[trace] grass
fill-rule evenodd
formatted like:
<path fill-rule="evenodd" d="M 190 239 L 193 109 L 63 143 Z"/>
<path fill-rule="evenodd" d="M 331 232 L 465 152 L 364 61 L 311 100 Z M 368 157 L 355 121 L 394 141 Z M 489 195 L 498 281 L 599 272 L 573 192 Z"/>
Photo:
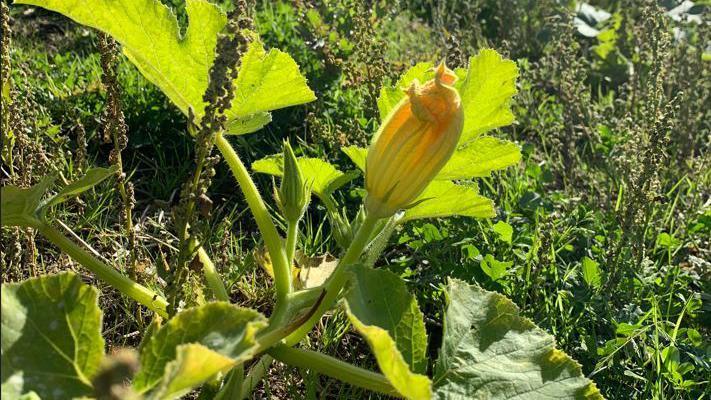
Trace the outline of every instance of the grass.
<path fill-rule="evenodd" d="M 608 399 L 688 399 L 709 396 L 711 302 L 711 204 L 709 65 L 702 53 L 710 36 L 708 26 L 670 20 L 652 2 L 604 1 L 598 4 L 624 21 L 619 27 L 604 21 L 595 27 L 615 34 L 612 41 L 581 36 L 569 24 L 570 12 L 554 1 L 403 1 L 399 7 L 378 3 L 371 13 L 358 1 L 326 0 L 311 3 L 259 2 L 256 8 L 256 25 L 265 42 L 294 56 L 319 98 L 307 106 L 278 111 L 265 131 L 236 139 L 246 164 L 277 151 L 285 137 L 300 145 L 305 155 L 328 158 L 345 170 L 353 168 L 338 149 L 345 144 L 365 144 L 379 121 L 371 92 L 416 61 L 444 59 L 454 66 L 487 45 L 517 60 L 521 73 L 514 111 L 518 122 L 496 134 L 518 141 L 525 155 L 520 165 L 477 182 L 483 194 L 496 200 L 498 217 L 490 221 L 455 218 L 410 223 L 397 232 L 378 264 L 405 277 L 425 313 L 432 360 L 436 357 L 442 329 L 443 284 L 448 275 L 509 295 L 528 317 L 555 336 L 559 346 L 579 361 Z M 13 6 L 11 69 L 27 128 L 25 148 L 34 155 L 10 168 L 3 163 L 3 182 L 34 183 L 47 172 L 57 171 L 67 180 L 78 178 L 83 151 L 89 165 L 107 165 L 111 145 L 102 143 L 100 117 L 105 104 L 96 34 L 52 13 Z M 139 278 L 152 287 L 162 288 L 177 252 L 172 213 L 182 184 L 192 171 L 193 149 L 184 117 L 123 58 L 118 72 L 130 141 L 124 153 L 125 170 L 136 191 L 135 223 L 138 227 Z M 215 205 L 206 229 L 209 248 L 234 300 L 267 313 L 273 288 L 253 253 L 260 248 L 255 225 L 225 166 L 220 164 L 209 193 Z M 115 186 L 109 182 L 60 209 L 60 218 L 102 254 L 120 267 L 127 260 L 120 218 L 121 202 Z M 18 280 L 33 274 L 78 268 L 42 239 L 24 231 L 2 229 L 3 281 Z M 332 380 L 279 365 L 259 390 L 259 396 L 359 398 L 373 396 Z M 104 330 L 111 348 L 137 344 L 149 320 L 109 288 L 102 287 Z M 311 345 L 366 367 L 375 365 L 366 345 L 350 328 L 346 318 L 339 313 L 323 320 L 312 336 Z M 309 255 L 337 252 L 322 208 L 314 203 L 307 214 L 302 248 Z M 210 295 L 196 274 L 185 285 L 187 304 L 198 303 Z M 358 204 L 358 181 L 339 193 L 347 203 Z M 496 280 L 485 269 L 493 261 L 509 264 Z M 670 35 L 674 26 L 687 34 L 686 41 L 675 41 Z M 258 185 L 267 193 L 272 180 L 257 175 Z M 502 221 L 512 228 L 510 239 L 501 233 Z M 77 138 L 81 127 L 86 133 L 86 150 Z"/>

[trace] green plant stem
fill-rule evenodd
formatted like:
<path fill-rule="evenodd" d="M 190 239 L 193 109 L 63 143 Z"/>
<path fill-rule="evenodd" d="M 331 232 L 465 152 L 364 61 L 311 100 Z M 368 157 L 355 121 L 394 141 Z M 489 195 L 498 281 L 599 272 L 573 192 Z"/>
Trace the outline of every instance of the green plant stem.
<path fill-rule="evenodd" d="M 268 355 L 263 355 L 257 362 L 249 371 L 247 375 L 244 380 L 239 399 L 243 399 L 248 398 L 257 385 L 265 375 L 269 367 L 272 363 L 274 359 Z"/>
<path fill-rule="evenodd" d="M 168 317 L 166 300 L 153 291 L 133 281 L 115 269 L 91 255 L 84 249 L 68 238 L 58 230 L 46 222 L 37 225 L 36 229 L 44 236 L 64 252 L 95 274 L 100 279 L 118 290 L 122 293 L 129 297 L 165 318 Z"/>
<path fill-rule="evenodd" d="M 286 253 L 287 261 L 290 266 L 293 265 L 294 257 L 296 249 L 298 236 L 298 225 L 299 221 L 297 220 L 295 221 L 288 221 L 287 231 L 286 248 Z"/>
<path fill-rule="evenodd" d="M 308 350 L 292 348 L 284 345 L 278 345 L 269 350 L 269 354 L 278 360 L 293 366 L 309 369 L 330 377 L 337 379 L 355 386 L 392 396 L 400 396 L 396 390 L 382 374 L 374 372 L 352 365 L 330 356 L 317 352 Z"/>
<path fill-rule="evenodd" d="M 210 258 L 204 248 L 200 246 L 197 251 L 198 257 L 202 265 L 204 275 L 210 289 L 217 300 L 230 302 L 230 298 L 222 280 Z"/>
<path fill-rule="evenodd" d="M 336 268 L 324 286 L 326 292 L 321 303 L 312 317 L 305 323 L 286 338 L 286 344 L 292 346 L 300 342 L 320 319 L 323 314 L 335 304 L 341 291 L 347 280 L 347 267 L 353 263 L 357 262 L 363 250 L 366 246 L 379 220 L 378 218 L 367 215 L 357 232 L 346 253 L 340 260 Z"/>
<path fill-rule="evenodd" d="M 282 243 L 282 239 L 278 233 L 264 202 L 259 192 L 242 161 L 229 142 L 221 133 L 217 133 L 215 143 L 225 159 L 238 183 L 253 214 L 264 240 L 273 265 L 275 283 L 277 294 L 276 310 L 284 307 L 288 294 L 292 291 L 291 270 Z"/>

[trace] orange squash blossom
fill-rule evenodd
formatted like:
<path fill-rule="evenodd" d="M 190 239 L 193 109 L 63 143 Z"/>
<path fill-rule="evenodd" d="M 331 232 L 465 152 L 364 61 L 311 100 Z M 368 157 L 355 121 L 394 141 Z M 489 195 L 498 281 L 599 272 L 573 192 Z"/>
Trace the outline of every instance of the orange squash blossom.
<path fill-rule="evenodd" d="M 382 218 L 388 217 L 400 210 L 409 207 L 439 172 L 451 157 L 460 138 L 463 126 L 463 114 L 460 97 L 453 85 L 457 78 L 455 74 L 442 63 L 435 69 L 435 78 L 421 85 L 416 79 L 406 91 L 407 95 L 389 114 L 374 137 L 366 157 L 365 180 L 367 195 L 365 206 L 370 215 Z"/>

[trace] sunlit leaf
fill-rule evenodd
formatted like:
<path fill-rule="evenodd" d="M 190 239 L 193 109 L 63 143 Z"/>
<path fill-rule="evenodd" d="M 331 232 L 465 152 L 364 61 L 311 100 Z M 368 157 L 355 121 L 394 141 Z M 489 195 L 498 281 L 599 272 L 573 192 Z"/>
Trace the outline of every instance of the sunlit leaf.
<path fill-rule="evenodd" d="M 256 311 L 221 302 L 213 302 L 205 305 L 184 310 L 164 324 L 141 348 L 141 367 L 133 382 L 134 388 L 139 392 L 144 393 L 158 385 L 164 375 L 173 375 L 183 368 L 182 363 L 200 363 L 205 357 L 216 360 L 216 356 L 211 354 L 198 354 L 196 348 L 183 348 L 187 353 L 179 354 L 179 345 L 196 344 L 203 346 L 209 350 L 232 360 L 233 366 L 253 357 L 256 348 L 255 333 L 266 325 L 266 319 Z M 191 382 L 197 382 L 196 377 L 179 377 Z M 170 365 L 175 360 L 179 361 Z"/>
<path fill-rule="evenodd" d="M 308 87 L 305 77 L 300 73 L 298 64 L 287 54 L 275 48 L 267 52 L 259 42 L 251 43 L 247 52 L 242 58 L 234 95 L 232 108 L 226 113 L 230 119 L 241 118 L 289 106 L 306 103 L 315 100 L 315 95 Z"/>
<path fill-rule="evenodd" d="M 513 227 L 509 224 L 503 221 L 499 221 L 492 226 L 492 230 L 498 235 L 501 240 L 507 243 L 512 243 Z"/>
<path fill-rule="evenodd" d="M 599 288 L 601 284 L 601 278 L 600 274 L 599 265 L 597 262 L 586 256 L 582 261 L 582 271 L 583 279 L 588 286 L 595 288 Z"/>
<path fill-rule="evenodd" d="M 580 365 L 563 352 L 556 349 L 554 339 L 529 320 L 520 316 L 517 306 L 504 296 L 457 280 L 449 280 L 447 293 L 448 307 L 445 318 L 444 335 L 434 378 L 435 397 L 439 399 L 470 399 L 474 398 L 489 399 L 575 399 L 598 400 L 603 398 L 594 383 L 582 375 Z"/>
<path fill-rule="evenodd" d="M 511 124 L 515 120 L 510 108 L 511 99 L 517 92 L 515 81 L 518 75 L 518 69 L 515 62 L 501 57 L 494 49 L 483 49 L 477 55 L 470 58 L 468 73 L 459 90 L 465 115 L 464 120 L 464 126 L 460 143 L 467 143 L 489 130 Z"/>
<path fill-rule="evenodd" d="M 187 0 L 185 7 L 189 23 L 184 36 L 180 36 L 178 23 L 174 14 L 167 6 L 156 0 L 19 0 L 15 3 L 36 5 L 62 14 L 80 23 L 107 33 L 123 46 L 123 52 L 147 79 L 159 87 L 174 104 L 185 114 L 192 108 L 198 120 L 203 116 L 205 104 L 202 96 L 207 88 L 209 70 L 213 63 L 218 34 L 226 24 L 227 18 L 219 7 L 205 0 Z M 287 54 L 275 49 L 266 52 L 258 39 L 254 38 L 241 62 L 242 67 L 237 78 L 235 97 L 231 109 L 227 111 L 229 132 L 239 134 L 254 131 L 268 122 L 267 111 L 311 101 L 316 99 L 292 58 Z"/>
<path fill-rule="evenodd" d="M 507 141 L 498 139 L 488 136 L 483 136 L 475 139 L 469 143 L 459 147 L 435 179 L 442 180 L 450 180 L 467 179 L 475 177 L 483 177 L 490 176 L 491 172 L 505 168 L 514 165 L 520 161 L 521 155 L 519 147 L 514 143 Z"/>
<path fill-rule="evenodd" d="M 97 302 L 98 293 L 96 289 L 83 283 L 79 277 L 71 272 L 29 279 L 20 283 L 2 284 L 2 399 L 35 398 L 62 400 L 91 395 L 93 391 L 91 379 L 98 370 L 104 354 L 104 340 L 101 335 L 102 315 Z"/>
<path fill-rule="evenodd" d="M 485 49 L 469 59 L 468 69 L 458 69 L 454 71 L 461 79 L 454 85 L 460 92 L 464 114 L 464 126 L 460 143 L 465 144 L 490 130 L 511 124 L 514 120 L 510 107 L 511 97 L 517 93 L 515 82 L 518 75 L 518 70 L 515 62 L 502 58 L 495 50 Z M 415 79 L 423 83 L 434 76 L 431 63 L 419 63 L 403 74 L 395 86 L 386 86 L 381 89 L 378 105 L 382 121 L 404 96 L 402 89 L 408 86 Z"/>
<path fill-rule="evenodd" d="M 240 135 L 255 132 L 271 122 L 271 114 L 267 112 L 260 112 L 246 117 L 233 119 L 227 122 L 226 127 L 226 134 L 231 135 Z"/>
<path fill-rule="evenodd" d="M 428 377 L 420 374 L 426 372 L 427 361 L 426 356 L 427 338 L 422 315 L 415 298 L 409 293 L 405 284 L 400 277 L 388 271 L 358 266 L 353 269 L 352 285 L 345 298 L 345 307 L 350 321 L 360 334 L 364 336 L 375 356 L 381 371 L 402 396 L 408 399 L 431 399 L 431 383 Z"/>
<path fill-rule="evenodd" d="M 449 181 L 433 181 L 424 191 L 415 202 L 415 206 L 406 210 L 401 222 L 417 219 L 453 216 L 455 215 L 479 218 L 490 218 L 495 216 L 495 212 L 492 201 L 478 194 L 476 188 L 469 186 L 459 185 Z"/>
<path fill-rule="evenodd" d="M 355 146 L 349 146 L 341 149 L 361 171 L 365 171 L 366 157 L 367 157 L 368 149 Z"/>
<path fill-rule="evenodd" d="M 508 270 L 513 264 L 512 262 L 508 262 L 500 261 L 496 260 L 492 254 L 488 254 L 481 260 L 480 264 L 482 271 L 494 281 L 497 281 L 506 276 Z"/>
<path fill-rule="evenodd" d="M 163 377 L 156 389 L 150 394 L 149 399 L 163 400 L 179 398 L 219 373 L 226 373 L 236 364 L 235 360 L 220 354 L 200 344 L 186 344 L 177 346 L 175 359 L 166 365 Z"/>
<path fill-rule="evenodd" d="M 297 161 L 303 177 L 305 181 L 311 185 L 311 190 L 321 198 L 325 198 L 329 196 L 336 190 L 356 177 L 357 173 L 348 172 L 344 173 L 339 170 L 328 162 L 315 158 L 298 157 Z M 258 173 L 263 173 L 281 177 L 283 174 L 283 158 L 281 154 L 278 154 L 255 161 L 252 165 L 252 170 Z"/>

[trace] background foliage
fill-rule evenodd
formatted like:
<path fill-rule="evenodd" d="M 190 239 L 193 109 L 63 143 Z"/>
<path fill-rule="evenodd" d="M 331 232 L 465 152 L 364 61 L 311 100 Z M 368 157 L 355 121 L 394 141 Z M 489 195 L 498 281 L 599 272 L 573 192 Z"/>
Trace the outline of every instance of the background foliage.
<path fill-rule="evenodd" d="M 288 136 L 306 156 L 329 159 L 344 171 L 356 169 L 340 148 L 367 144 L 379 121 L 377 98 L 381 86 L 393 83 L 401 72 L 418 61 L 446 60 L 451 67 L 463 66 L 479 50 L 489 46 L 517 61 L 520 73 L 514 107 L 515 123 L 497 134 L 514 140 L 523 148 L 523 158 L 515 168 L 470 183 L 497 202 L 497 216 L 491 220 L 453 219 L 412 221 L 399 228 L 378 266 L 404 277 L 426 317 L 429 359 L 434 359 L 441 341 L 446 275 L 510 296 L 524 315 L 555 336 L 558 346 L 579 361 L 607 398 L 699 398 L 706 395 L 711 368 L 710 315 L 711 217 L 711 118 L 708 4 L 702 2 L 603 0 L 592 6 L 552 0 L 398 1 L 315 0 L 311 1 L 259 1 L 253 10 L 257 28 L 267 47 L 278 47 L 296 59 L 319 100 L 273 113 L 273 122 L 257 135 L 239 136 L 240 151 L 249 162 L 274 153 Z M 104 142 L 102 114 L 106 100 L 96 33 L 38 8 L 11 7 L 11 37 L 4 36 L 3 76 L 12 76 L 12 85 L 2 92 L 16 100 L 10 113 L 3 113 L 12 136 L 3 136 L 2 182 L 30 186 L 52 171 L 71 182 L 92 166 L 107 166 L 112 145 Z M 184 116 L 123 57 L 117 72 L 128 133 L 123 167 L 136 192 L 138 279 L 149 285 L 164 286 L 168 260 L 177 252 L 171 212 L 181 185 L 190 173 L 193 147 Z M 210 194 L 214 204 L 208 226 L 210 250 L 228 280 L 231 298 L 266 313 L 272 288 L 264 284 L 253 222 L 243 216 L 245 205 L 226 169 L 219 165 Z M 121 200 L 114 182 L 106 181 L 84 196 L 57 206 L 66 214 L 65 222 L 103 254 L 120 265 L 129 261 L 121 224 Z M 65 270 L 83 271 L 29 230 L 2 229 L 2 270 L 4 282 Z M 107 288 L 102 288 L 103 324 L 110 350 L 138 343 L 148 323 L 140 311 Z M 329 394 L 335 397 L 360 397 L 363 392 L 312 373 L 294 370 L 292 374 L 274 374 L 259 390 L 260 395 L 299 398 Z M 355 335 L 348 316 L 337 312 L 319 327 L 313 345 L 367 367 L 376 364 L 362 339 Z M 304 247 L 308 256 L 335 252 L 335 239 L 324 221 L 325 210 L 314 204 L 308 212 Z M 194 274 L 185 287 L 196 305 L 204 301 L 199 274 Z M 356 205 L 362 193 L 356 180 L 338 195 Z M 182 1 L 169 2 L 185 25 Z M 267 188 L 272 178 L 254 175 Z"/>

